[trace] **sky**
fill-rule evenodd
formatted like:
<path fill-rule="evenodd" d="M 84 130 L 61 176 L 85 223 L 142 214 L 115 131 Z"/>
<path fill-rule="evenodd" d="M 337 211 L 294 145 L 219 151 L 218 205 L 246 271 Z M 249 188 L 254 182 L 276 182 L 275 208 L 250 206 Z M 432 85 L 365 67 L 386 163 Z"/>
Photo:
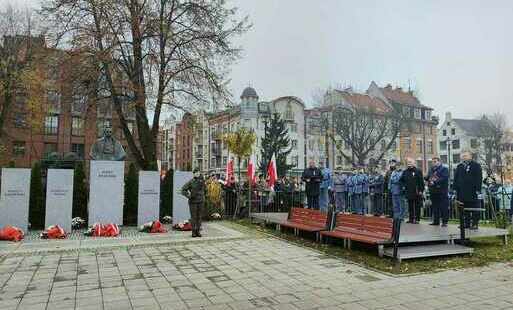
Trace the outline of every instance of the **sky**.
<path fill-rule="evenodd" d="M 312 105 L 312 94 L 333 85 L 349 85 L 358 90 L 365 91 L 372 80 L 383 86 L 388 83 L 405 88 L 409 86 L 417 92 L 422 103 L 435 109 L 435 113 L 443 120 L 448 110 L 456 118 L 474 118 L 483 113 L 505 112 L 513 122 L 513 40 L 511 36 L 513 27 L 513 2 L 509 0 L 380 0 L 228 0 L 228 4 L 238 7 L 240 15 L 248 15 L 253 25 L 252 29 L 235 42 L 244 49 L 242 57 L 232 68 L 230 88 L 237 102 L 242 90 L 249 85 L 255 88 L 262 100 L 269 100 L 282 96 L 298 96 L 308 105 Z M 37 3 L 37 0 L 18 0 L 18 2 Z"/>

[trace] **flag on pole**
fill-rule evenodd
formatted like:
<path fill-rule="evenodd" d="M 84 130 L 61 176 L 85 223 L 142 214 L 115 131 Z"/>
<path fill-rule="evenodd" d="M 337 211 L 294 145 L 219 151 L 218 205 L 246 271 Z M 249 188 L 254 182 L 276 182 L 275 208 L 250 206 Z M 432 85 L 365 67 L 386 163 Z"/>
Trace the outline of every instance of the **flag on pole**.
<path fill-rule="evenodd" d="M 226 184 L 227 185 L 231 185 L 229 184 L 233 183 L 234 173 L 234 167 L 233 158 L 231 158 L 228 162 L 226 166 L 225 178 Z"/>
<path fill-rule="evenodd" d="M 275 156 L 274 153 L 270 161 L 267 168 L 267 184 L 270 188 L 274 190 L 274 186 L 276 182 L 277 178 L 277 173 Z"/>
<path fill-rule="evenodd" d="M 250 183 L 252 186 L 255 185 L 256 182 L 255 177 L 255 168 L 253 162 L 250 157 L 248 164 L 247 171 L 247 178 Z"/>

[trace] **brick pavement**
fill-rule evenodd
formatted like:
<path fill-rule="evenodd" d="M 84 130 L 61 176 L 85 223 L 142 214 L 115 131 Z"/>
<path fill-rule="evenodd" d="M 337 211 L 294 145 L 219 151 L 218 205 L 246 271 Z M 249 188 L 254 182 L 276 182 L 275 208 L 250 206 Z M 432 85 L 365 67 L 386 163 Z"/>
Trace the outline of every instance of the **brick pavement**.
<path fill-rule="evenodd" d="M 488 267 L 404 277 L 395 277 L 371 271 L 339 259 L 328 257 L 315 251 L 272 238 L 254 238 L 247 235 L 247 239 L 220 239 L 216 241 L 166 244 L 117 248 L 86 249 L 71 251 L 10 255 L 0 263 L 0 310 L 21 309 L 96 309 L 331 309 L 513 309 L 513 264 L 496 264 Z"/>

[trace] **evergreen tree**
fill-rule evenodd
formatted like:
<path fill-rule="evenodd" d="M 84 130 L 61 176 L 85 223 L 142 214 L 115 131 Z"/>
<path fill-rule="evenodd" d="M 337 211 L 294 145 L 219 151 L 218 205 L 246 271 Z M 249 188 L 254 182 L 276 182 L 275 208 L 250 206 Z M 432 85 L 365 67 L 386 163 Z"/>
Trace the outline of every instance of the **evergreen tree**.
<path fill-rule="evenodd" d="M 267 175 L 267 167 L 274 153 L 276 157 L 277 172 L 279 177 L 284 176 L 290 168 L 294 167 L 294 165 L 288 165 L 286 162 L 287 157 L 292 150 L 290 139 L 288 135 L 288 130 L 286 126 L 286 122 L 280 117 L 279 113 L 273 113 L 270 121 L 265 123 L 265 135 L 261 142 L 261 159 L 259 165 L 259 169 L 263 175 Z"/>
<path fill-rule="evenodd" d="M 170 168 L 166 173 L 165 177 L 161 183 L 161 199 L 160 214 L 160 218 L 168 215 L 172 217 L 172 211 L 173 205 L 172 207 L 173 193 L 173 176 L 174 170 Z"/>
<path fill-rule="evenodd" d="M 123 221 L 125 225 L 137 225 L 138 200 L 138 173 L 134 163 L 130 163 L 127 175 L 125 178 L 124 212 L 123 213 L 124 221 Z"/>
<path fill-rule="evenodd" d="M 88 213 L 87 206 L 88 196 L 84 164 L 82 161 L 77 161 L 75 167 L 74 171 L 73 190 L 73 196 L 72 217 L 79 217 L 87 221 L 88 217 Z"/>
<path fill-rule="evenodd" d="M 44 207 L 43 196 L 43 188 L 41 170 L 41 165 L 39 162 L 35 162 L 32 168 L 31 177 L 30 189 L 29 216 L 29 220 L 32 229 L 40 229 L 44 228 L 45 211 Z"/>

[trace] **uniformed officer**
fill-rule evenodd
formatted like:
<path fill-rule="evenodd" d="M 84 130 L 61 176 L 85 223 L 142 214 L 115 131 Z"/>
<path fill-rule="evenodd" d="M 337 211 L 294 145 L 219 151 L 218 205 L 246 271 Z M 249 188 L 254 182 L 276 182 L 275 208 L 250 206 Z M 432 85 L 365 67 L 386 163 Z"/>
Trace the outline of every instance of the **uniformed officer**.
<path fill-rule="evenodd" d="M 370 187 L 369 177 L 367 173 L 365 171 L 365 167 L 361 165 L 359 169 L 360 181 L 362 185 L 362 214 L 366 214 L 368 212 L 368 208 L 369 202 L 368 204 L 370 190 L 369 185 Z"/>
<path fill-rule="evenodd" d="M 375 216 L 381 216 L 384 212 L 383 207 L 384 179 L 383 175 L 375 171 L 369 179 L 370 197 L 372 204 L 372 211 Z"/>
<path fill-rule="evenodd" d="M 345 212 L 347 211 L 346 200 L 347 192 L 347 188 L 346 183 L 347 175 L 342 173 L 340 166 L 335 172 L 335 174 L 333 178 L 333 184 L 335 195 L 335 200 L 336 210 L 340 212 Z"/>
<path fill-rule="evenodd" d="M 355 168 L 355 172 L 352 178 L 354 186 L 353 197 L 352 202 L 353 200 L 353 209 L 354 213 L 360 214 L 364 215 L 364 189 L 365 177 L 361 171 L 362 170 L 356 169 Z"/>
<path fill-rule="evenodd" d="M 205 194 L 206 188 L 204 179 L 197 167 L 193 172 L 194 176 L 192 180 L 191 180 L 184 185 L 181 190 L 182 195 L 186 196 L 188 199 L 189 206 L 191 217 L 192 233 L 192 237 L 201 237 L 200 231 L 201 227 L 201 215 L 204 204 Z"/>

